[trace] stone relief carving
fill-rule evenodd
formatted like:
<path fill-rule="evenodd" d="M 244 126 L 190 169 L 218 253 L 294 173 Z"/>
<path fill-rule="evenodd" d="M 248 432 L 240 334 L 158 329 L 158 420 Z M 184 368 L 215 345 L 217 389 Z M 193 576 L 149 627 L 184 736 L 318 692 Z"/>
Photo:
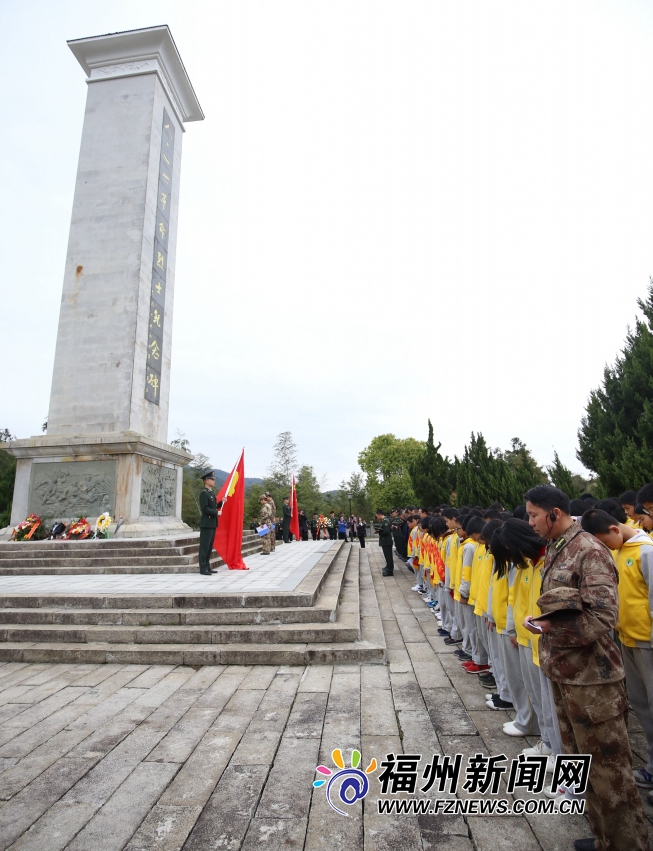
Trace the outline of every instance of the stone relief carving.
<path fill-rule="evenodd" d="M 143 462 L 141 486 L 141 495 L 140 514 L 147 517 L 176 516 L 176 500 L 177 478 L 176 470 L 160 466 L 147 462 Z"/>
<path fill-rule="evenodd" d="M 123 64 L 104 66 L 98 68 L 94 68 L 93 71 L 100 75 L 106 76 L 119 74 L 129 72 L 140 71 L 151 67 L 152 63 L 149 61 L 142 61 L 140 62 L 136 62 Z"/>
<path fill-rule="evenodd" d="M 33 465 L 30 484 L 29 510 L 37 514 L 49 518 L 69 518 L 83 516 L 96 517 L 106 511 L 111 511 L 115 501 L 116 479 L 116 461 L 90 461 L 88 462 L 52 462 Z"/>

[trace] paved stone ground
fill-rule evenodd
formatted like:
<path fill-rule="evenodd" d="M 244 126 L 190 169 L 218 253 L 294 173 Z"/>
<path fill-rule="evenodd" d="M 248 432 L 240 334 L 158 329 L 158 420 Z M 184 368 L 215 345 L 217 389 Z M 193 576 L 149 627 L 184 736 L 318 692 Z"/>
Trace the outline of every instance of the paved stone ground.
<path fill-rule="evenodd" d="M 436 633 L 437 623 L 414 592 L 406 570 L 398 566 L 393 579 L 382 579 L 379 547 L 367 547 L 389 650 L 389 665 L 290 667 L 189 667 L 121 665 L 64 665 L 7 663 L 0 666 L 0 848 L 15 851 L 119 851 L 169 851 L 326 849 L 487 851 L 572 849 L 572 840 L 589 834 L 582 816 L 489 817 L 378 815 L 375 793 L 352 807 L 346 819 L 329 809 L 323 790 L 312 790 L 317 763 L 331 764 L 331 750 L 341 748 L 347 760 L 353 747 L 362 750 L 364 767 L 373 755 L 380 761 L 388 753 L 517 755 L 527 740 L 505 737 L 500 729 L 508 714 L 488 710 L 477 678 L 464 673 Z M 643 733 L 632 724 L 632 741 L 638 766 L 644 753 Z M 653 808 L 644 803 L 648 818 L 653 819 Z"/>
<path fill-rule="evenodd" d="M 295 542 L 277 547 L 274 553 L 265 556 L 259 553 L 247 555 L 244 560 L 249 570 L 230 570 L 222 564 L 213 577 L 207 578 L 196 573 L 158 574 L 104 574 L 100 575 L 84 574 L 0 576 L 0 595 L 8 595 L 40 593 L 83 594 L 185 594 L 211 592 L 293 591 L 308 574 L 312 568 L 333 545 L 333 541 Z"/>

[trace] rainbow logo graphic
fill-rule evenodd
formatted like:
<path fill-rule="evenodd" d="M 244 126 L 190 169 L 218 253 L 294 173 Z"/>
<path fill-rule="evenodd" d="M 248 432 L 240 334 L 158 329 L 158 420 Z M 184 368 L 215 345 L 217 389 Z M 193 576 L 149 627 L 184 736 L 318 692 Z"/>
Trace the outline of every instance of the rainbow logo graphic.
<path fill-rule="evenodd" d="M 369 788 L 368 776 L 377 770 L 377 761 L 373 758 L 364 772 L 359 769 L 361 758 L 360 750 L 353 749 L 351 757 L 351 767 L 347 768 L 343 759 L 342 751 L 338 748 L 333 750 L 331 756 L 335 765 L 339 770 L 335 772 L 323 765 L 317 766 L 316 771 L 323 776 L 312 782 L 315 788 L 326 786 L 325 792 L 328 803 L 337 813 L 347 816 L 348 814 L 333 803 L 331 799 L 332 790 L 335 785 L 339 800 L 342 804 L 350 806 L 367 795 Z"/>

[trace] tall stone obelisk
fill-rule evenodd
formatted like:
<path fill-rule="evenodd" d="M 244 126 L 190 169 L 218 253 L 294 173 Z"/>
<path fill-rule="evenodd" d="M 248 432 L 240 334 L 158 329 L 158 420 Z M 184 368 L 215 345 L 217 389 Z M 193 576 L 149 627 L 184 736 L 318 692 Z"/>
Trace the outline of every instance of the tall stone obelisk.
<path fill-rule="evenodd" d="M 18 460 L 11 524 L 19 523 L 31 511 L 50 518 L 96 517 L 105 510 L 123 519 L 122 536 L 170 534 L 187 528 L 181 521 L 182 468 L 193 457 L 167 443 L 175 261 L 182 138 L 186 122 L 203 120 L 203 114 L 167 25 L 70 41 L 69 46 L 87 75 L 88 90 L 63 287 L 46 435 L 15 441 L 7 448 Z"/>

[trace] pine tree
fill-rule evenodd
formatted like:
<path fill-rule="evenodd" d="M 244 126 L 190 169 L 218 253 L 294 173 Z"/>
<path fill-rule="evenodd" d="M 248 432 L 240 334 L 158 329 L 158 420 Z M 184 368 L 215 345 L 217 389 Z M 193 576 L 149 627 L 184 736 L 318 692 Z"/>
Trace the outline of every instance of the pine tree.
<path fill-rule="evenodd" d="M 523 496 L 526 491 L 537 485 L 548 482 L 546 474 L 538 464 L 526 446 L 519 438 L 515 437 L 511 442 L 511 449 L 501 454 L 511 469 L 514 479 L 506 482 L 505 504 L 511 508 L 523 503 Z"/>
<path fill-rule="evenodd" d="M 598 475 L 600 495 L 616 495 L 629 488 L 636 489 L 653 480 L 653 277 L 649 283 L 647 300 L 638 299 L 637 303 L 644 315 L 644 319 L 636 319 L 635 331 L 628 330 L 624 348 L 612 367 L 605 367 L 602 385 L 591 393 L 578 435 L 579 445 L 577 456 L 584 465 Z"/>
<path fill-rule="evenodd" d="M 556 450 L 554 450 L 554 461 L 552 465 L 546 468 L 553 484 L 558 488 L 563 491 L 572 499 L 578 498 L 580 492 L 574 482 L 572 473 L 561 461 Z"/>
<path fill-rule="evenodd" d="M 465 447 L 463 458 L 459 460 L 457 465 L 456 494 L 458 505 L 480 505 L 485 507 L 497 500 L 507 503 L 508 491 L 514 491 L 515 486 L 514 478 L 506 461 L 496 455 L 489 449 L 483 436 L 480 432 L 476 435 L 472 432 L 469 446 Z"/>
<path fill-rule="evenodd" d="M 451 501 L 451 462 L 440 454 L 441 442 L 435 448 L 433 436 L 433 427 L 429 418 L 428 423 L 428 438 L 424 451 L 408 465 L 408 469 L 414 492 L 420 505 L 424 507 L 434 507 Z"/>

